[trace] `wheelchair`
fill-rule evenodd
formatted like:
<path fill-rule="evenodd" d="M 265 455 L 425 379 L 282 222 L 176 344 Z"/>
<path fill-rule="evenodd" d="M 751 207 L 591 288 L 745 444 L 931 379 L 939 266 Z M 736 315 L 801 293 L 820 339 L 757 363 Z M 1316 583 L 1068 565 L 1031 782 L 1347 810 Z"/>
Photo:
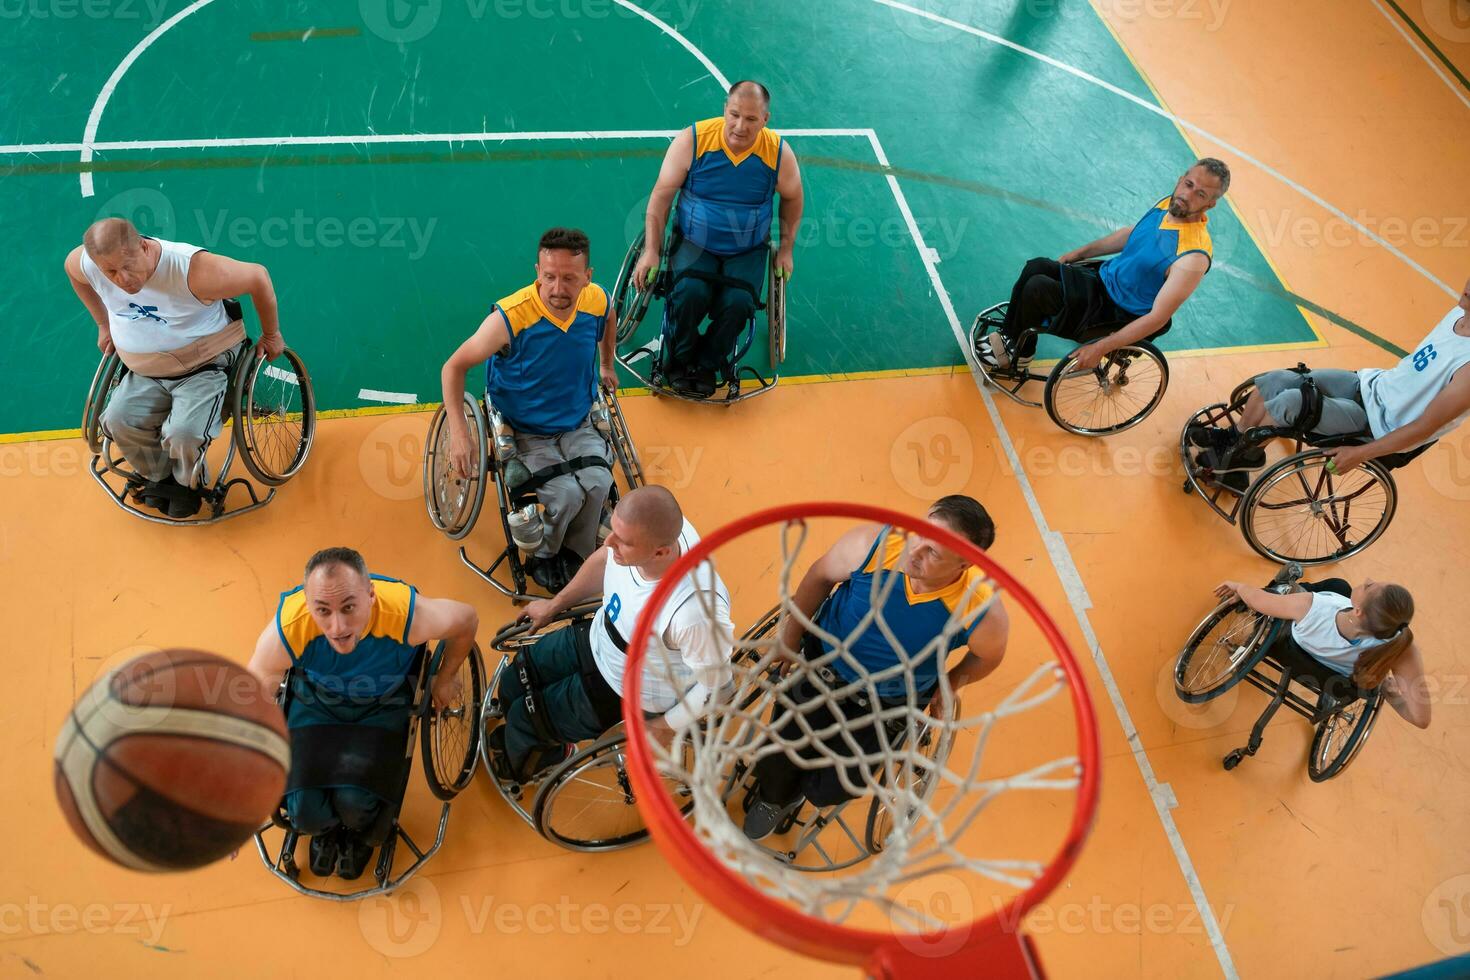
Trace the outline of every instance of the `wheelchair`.
<path fill-rule="evenodd" d="M 213 483 L 201 491 L 204 505 L 199 517 L 176 519 L 150 512 L 140 500 L 149 483 L 121 458 L 102 425 L 102 417 L 114 390 L 128 371 L 116 353 L 104 356 L 94 376 L 84 408 L 82 434 L 91 453 L 90 474 L 120 508 L 152 523 L 168 525 L 204 525 L 239 516 L 264 506 L 274 498 L 276 489 L 301 471 L 311 450 L 315 435 L 316 405 L 310 378 L 302 359 L 289 347 L 283 353 L 284 367 L 275 366 L 247 339 L 231 367 L 226 391 L 227 421 L 232 431 Z M 228 476 L 237 452 L 252 479 L 267 488 L 263 499 L 250 479 Z M 230 491 L 241 487 L 251 502 L 231 509 Z M 232 319 L 239 319 L 239 305 L 226 301 Z"/>
<path fill-rule="evenodd" d="M 1171 329 L 1172 319 L 1148 338 L 1110 352 L 1093 370 L 1077 369 L 1075 351 L 1061 358 L 1047 374 L 988 366 L 981 353 L 987 337 L 1003 325 L 1009 304 L 1005 301 L 980 312 L 973 323 L 970 335 L 971 350 L 985 382 L 1017 403 L 1033 408 L 1044 406 L 1049 417 L 1061 429 L 1078 435 L 1101 436 L 1121 432 L 1142 422 L 1158 407 L 1168 389 L 1169 369 L 1165 356 L 1152 342 Z M 1120 320 L 1091 323 L 1075 341 L 1079 347 L 1116 332 L 1130 322 Z M 1016 338 L 1004 341 L 1011 363 L 1031 340 L 1044 335 L 1029 329 Z M 1039 403 L 1021 395 L 1025 386 L 1032 381 L 1043 383 L 1042 399 Z M 1098 259 L 1078 264 L 1097 269 L 1102 263 Z"/>
<path fill-rule="evenodd" d="M 1315 728 L 1306 768 L 1312 782 L 1322 782 L 1340 774 L 1355 759 L 1372 730 L 1383 702 L 1380 689 L 1363 690 L 1301 649 L 1290 636 L 1290 623 L 1255 612 L 1239 601 L 1229 600 L 1220 603 L 1194 630 L 1175 664 L 1176 694 L 1187 703 L 1198 704 L 1213 700 L 1244 681 L 1268 694 L 1272 699 L 1252 727 L 1247 744 L 1228 752 L 1222 763 L 1227 772 L 1258 751 L 1267 725 L 1283 704 L 1308 720 Z M 1301 575 L 1299 565 L 1271 584 L 1272 591 L 1288 593 Z"/>
<path fill-rule="evenodd" d="M 703 398 L 671 388 L 664 373 L 661 351 L 673 334 L 668 304 L 675 282 L 669 260 L 661 265 L 651 286 L 640 291 L 633 281 L 633 272 L 646 247 L 646 232 L 641 232 L 623 259 L 613 292 L 618 314 L 617 337 L 619 363 L 648 387 L 652 396 L 728 406 L 771 390 L 779 383 L 779 371 L 786 357 L 787 281 L 778 275 L 777 246 L 770 243 L 767 273 L 768 293 L 764 300 L 751 285 L 737 279 L 694 272 L 688 274 L 728 287 L 744 289 L 753 293 L 756 311 L 766 312 L 770 378 L 756 368 L 741 362 L 754 344 L 756 316 L 754 312 L 724 369 L 729 380 L 725 394 Z M 655 297 L 665 301 L 659 335 L 639 346 L 630 346 Z M 674 255 L 682 239 L 677 230 L 669 231 L 662 254 L 667 261 Z M 742 389 L 742 378 L 756 383 L 753 389 Z"/>
<path fill-rule="evenodd" d="M 628 770 L 625 729 L 621 722 L 597 739 L 579 744 L 569 758 L 524 782 L 500 780 L 491 766 L 488 733 L 504 718 L 505 706 L 498 696 L 501 676 L 515 657 L 547 635 L 547 631 L 590 619 L 602 605 L 600 599 L 575 606 L 553 619 L 544 630 L 532 633 L 529 622 L 518 621 L 505 626 L 492 641 L 492 648 L 504 654 L 491 680 L 491 694 L 484 704 L 479 742 L 483 767 L 505 802 L 539 835 L 568 849 L 589 852 L 618 850 L 639 844 L 649 835 L 637 803 Z M 767 637 L 778 625 L 777 610 L 772 610 L 741 638 L 737 660 L 750 657 L 755 643 Z M 671 779 L 666 787 L 686 815 L 693 806 L 693 795 L 681 784 Z"/>
<path fill-rule="evenodd" d="M 839 871 L 861 863 L 882 852 L 894 826 L 893 816 L 883 799 L 876 796 L 856 797 L 831 806 L 819 807 L 806 800 L 777 826 L 769 840 L 777 840 L 779 846 L 771 846 L 764 842 L 750 842 L 752 846 L 776 860 L 799 871 L 817 873 Z M 921 776 L 907 771 L 898 777 L 914 782 L 905 790 L 921 800 L 929 791 L 934 775 L 943 769 L 953 746 L 954 730 L 937 723 L 937 703 L 930 702 L 924 715 L 936 723 L 923 725 L 916 734 L 918 754 L 928 761 Z M 723 798 L 729 811 L 743 816 L 756 801 L 756 786 L 752 767 L 742 761 L 735 764 L 724 783 Z M 961 710 L 957 696 L 952 709 L 953 716 L 960 716 Z"/>
<path fill-rule="evenodd" d="M 311 726 L 292 731 L 292 767 L 286 791 L 309 785 L 325 785 L 348 780 L 386 800 L 373 835 L 383 839 L 372 867 L 373 885 L 346 893 L 304 883 L 295 852 L 302 835 L 291 824 L 283 799 L 269 821 L 253 835 L 257 851 L 268 871 L 301 894 L 333 901 L 353 901 L 391 892 L 417 873 L 438 851 L 444 840 L 452 800 L 468 785 L 474 776 L 479 734 L 477 722 L 485 696 L 484 663 L 478 646 L 473 646 L 457 671 L 462 685 L 460 703 L 440 712 L 433 704 L 430 685 L 440 666 L 446 645 L 442 640 L 432 653 L 422 644 L 402 685 L 377 699 L 364 699 L 324 692 L 295 665 L 287 672 L 276 698 L 287 713 L 293 697 L 311 696 L 344 724 Z M 433 844 L 423 849 L 401 825 L 399 817 L 412 768 L 416 741 L 429 790 L 441 805 Z M 300 733 L 317 728 L 339 730 L 380 712 L 401 712 L 406 720 L 402 732 L 374 729 L 370 739 L 383 754 L 333 750 L 345 744 L 329 736 L 303 744 Z M 264 836 L 274 828 L 283 834 L 273 859 Z M 407 866 L 397 870 L 400 843 L 413 856 Z M 391 760 L 379 767 L 364 767 L 364 760 L 376 757 Z M 364 733 L 372 726 L 358 725 Z"/>
<path fill-rule="evenodd" d="M 466 392 L 461 408 L 476 452 L 471 461 L 472 476 L 464 478 L 455 470 L 450 458 L 446 408 L 442 405 L 431 420 L 424 458 L 424 498 L 431 523 L 453 541 L 463 540 L 474 527 L 484 504 L 487 480 L 493 483 L 506 547 L 491 564 L 482 566 L 470 558 L 464 545 L 458 550 L 462 562 L 488 584 L 518 604 L 538 597 L 530 591 L 525 556 L 516 544 L 511 522 L 514 515 L 530 516 L 527 511 L 538 506 L 535 488 L 509 487 L 505 475 L 506 466 L 514 456 L 514 443 L 508 432 L 492 432 L 491 420 L 499 417 L 487 395 L 477 400 Z M 612 450 L 615 477 L 603 513 L 599 544 L 610 530 L 609 517 L 620 495 L 617 474 L 621 473 L 624 493 L 646 483 L 642 466 L 615 392 L 597 386 L 591 418 Z"/>
<path fill-rule="evenodd" d="M 1343 560 L 1360 553 L 1384 534 L 1396 511 L 1399 494 L 1391 471 L 1406 465 L 1434 445 L 1432 441 L 1408 452 L 1379 457 L 1343 474 L 1336 473 L 1323 449 L 1366 444 L 1373 439 L 1370 432 L 1330 436 L 1314 433 L 1322 411 L 1321 396 L 1309 376 L 1304 387 L 1301 417 L 1291 426 L 1258 426 L 1243 433 L 1242 445 L 1232 452 L 1263 447 L 1278 438 L 1292 442 L 1290 453 L 1261 470 L 1242 492 L 1225 484 L 1204 459 L 1205 450 L 1190 443 L 1191 431 L 1235 427 L 1254 388 L 1253 379 L 1236 386 L 1227 402 L 1208 405 L 1195 412 L 1180 434 L 1180 453 L 1186 475 L 1182 491 L 1198 494 L 1219 517 L 1239 527 L 1251 548 L 1267 559 L 1283 564 L 1293 562 L 1308 566 Z M 1306 375 L 1308 368 L 1300 363 L 1294 370 Z"/>

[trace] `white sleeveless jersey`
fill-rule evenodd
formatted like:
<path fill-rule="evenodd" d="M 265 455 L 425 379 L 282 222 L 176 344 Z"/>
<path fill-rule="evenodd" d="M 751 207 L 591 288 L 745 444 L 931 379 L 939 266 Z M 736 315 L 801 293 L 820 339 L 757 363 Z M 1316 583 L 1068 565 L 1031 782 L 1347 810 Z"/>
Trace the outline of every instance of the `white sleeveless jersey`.
<path fill-rule="evenodd" d="M 188 285 L 188 275 L 193 256 L 204 249 L 193 245 L 153 239 L 161 248 L 158 267 L 137 294 L 129 294 L 107 278 L 83 248 L 81 255 L 81 270 L 108 310 L 110 331 L 115 348 L 132 353 L 147 354 L 177 350 L 226 328 L 230 321 L 222 301 L 203 303 L 195 297 Z"/>
<path fill-rule="evenodd" d="M 682 579 L 658 611 L 643 668 L 643 710 L 663 713 L 679 702 L 696 682 L 695 667 L 687 659 L 699 656 L 700 651 L 673 649 L 670 645 L 670 628 L 682 608 L 685 620 L 711 618 L 710 608 L 722 634 L 730 636 L 730 599 L 725 584 L 706 562 Z M 594 619 L 590 635 L 593 656 L 605 680 L 621 697 L 627 656 L 610 635 L 609 625 L 627 645 L 641 613 L 660 580 L 645 579 L 635 567 L 619 565 L 609 554 L 603 581 L 603 604 Z M 680 553 L 685 554 L 700 540 L 698 535 L 686 518 L 680 538 Z M 718 657 L 722 662 L 730 656 L 727 644 Z"/>
<path fill-rule="evenodd" d="M 1385 642 L 1369 636 L 1354 641 L 1344 638 L 1337 627 L 1336 618 L 1339 612 L 1352 607 L 1352 600 L 1335 593 L 1322 592 L 1312 594 L 1312 601 L 1307 615 L 1292 624 L 1291 632 L 1299 647 L 1336 672 L 1345 675 L 1351 675 L 1361 655 Z"/>
<path fill-rule="evenodd" d="M 1444 390 L 1459 369 L 1470 364 L 1470 338 L 1455 333 L 1455 325 L 1465 313 L 1457 307 L 1450 311 L 1412 353 L 1391 369 L 1366 369 L 1358 372 L 1359 386 L 1373 436 L 1379 438 L 1420 418 L 1432 400 Z M 1449 422 L 1426 441 L 1440 438 L 1458 426 L 1470 412 L 1466 412 Z"/>

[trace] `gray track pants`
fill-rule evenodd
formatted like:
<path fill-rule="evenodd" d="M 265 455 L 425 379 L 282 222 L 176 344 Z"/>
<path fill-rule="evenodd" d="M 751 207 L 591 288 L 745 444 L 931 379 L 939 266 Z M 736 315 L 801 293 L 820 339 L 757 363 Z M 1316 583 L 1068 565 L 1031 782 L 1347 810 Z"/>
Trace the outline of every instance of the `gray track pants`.
<path fill-rule="evenodd" d="M 545 538 L 538 556 L 553 556 L 564 546 L 584 559 L 594 551 L 603 507 L 613 483 L 612 470 L 596 466 L 589 466 L 553 479 L 537 491 L 537 497 L 545 509 Z M 611 452 L 607 442 L 590 421 L 585 420 L 576 430 L 552 436 L 516 435 L 517 456 L 532 473 L 566 460 L 584 456 L 595 456 L 611 461 Z"/>
<path fill-rule="evenodd" d="M 150 378 L 129 371 L 117 386 L 101 418 L 101 426 L 131 467 L 141 476 L 156 483 L 170 474 L 185 487 L 199 488 L 209 484 L 206 456 L 210 444 L 220 433 L 225 412 L 229 370 L 241 349 L 237 348 L 216 357 L 210 364 L 220 370 L 203 370 L 180 379 Z"/>

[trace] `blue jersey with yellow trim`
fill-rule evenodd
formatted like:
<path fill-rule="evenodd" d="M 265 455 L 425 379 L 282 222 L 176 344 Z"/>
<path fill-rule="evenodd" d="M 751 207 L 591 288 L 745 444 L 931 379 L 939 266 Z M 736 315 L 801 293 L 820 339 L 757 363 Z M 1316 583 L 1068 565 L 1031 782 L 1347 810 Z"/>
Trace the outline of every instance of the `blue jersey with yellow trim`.
<path fill-rule="evenodd" d="M 1207 227 L 1208 215 L 1195 222 L 1178 222 L 1167 212 L 1172 198 L 1166 197 L 1153 207 L 1133 228 L 1122 252 L 1102 264 L 1099 273 L 1109 295 L 1119 307 L 1139 317 L 1151 311 L 1171 266 L 1180 258 L 1194 252 L 1202 253 L 1212 261 L 1212 241 Z"/>
<path fill-rule="evenodd" d="M 277 632 L 291 659 L 325 695 L 363 701 L 382 697 L 402 684 L 412 666 L 416 649 L 408 643 L 416 599 L 415 587 L 395 579 L 372 574 L 375 597 L 371 618 L 352 653 L 342 655 L 334 651 L 309 612 L 303 585 L 281 594 L 276 615 Z M 289 727 L 338 722 L 343 719 L 307 700 L 293 700 L 288 717 Z"/>
<path fill-rule="evenodd" d="M 875 619 L 857 635 L 852 635 L 870 611 L 873 597 L 887 587 L 886 576 L 897 575 L 901 581 L 894 584 L 879 615 L 908 657 L 926 656 L 912 666 L 914 693 L 922 699 L 938 682 L 938 672 L 951 650 L 967 642 L 982 617 L 993 590 L 980 569 L 970 566 L 952 583 L 931 593 L 914 593 L 907 575 L 897 567 L 905 551 L 905 534 L 884 526 L 860 568 L 833 591 L 815 620 L 823 630 L 844 640 L 851 655 L 868 675 L 875 675 L 901 662 L 900 656 Z M 901 672 L 876 684 L 878 695 L 884 698 L 905 698 L 910 685 Z M 839 656 L 829 666 L 847 681 L 859 680 L 859 672 L 849 660 Z M 949 641 L 935 648 L 930 645 L 948 630 Z"/>
<path fill-rule="evenodd" d="M 727 256 L 744 253 L 768 245 L 774 213 L 774 200 L 782 150 L 782 138 L 768 129 L 762 129 L 749 150 L 737 156 L 725 141 L 723 118 L 713 118 L 693 124 L 694 148 L 689 171 L 680 194 L 677 213 L 678 229 L 685 239 L 716 255 Z"/>
<path fill-rule="evenodd" d="M 605 330 L 609 304 L 607 292 L 594 283 L 586 285 L 566 319 L 557 319 L 542 301 L 535 283 L 499 301 L 495 306 L 506 318 L 510 335 L 509 345 L 487 361 L 486 394 L 516 432 L 535 435 L 552 435 L 575 430 L 589 415 L 596 385 L 596 350 Z"/>

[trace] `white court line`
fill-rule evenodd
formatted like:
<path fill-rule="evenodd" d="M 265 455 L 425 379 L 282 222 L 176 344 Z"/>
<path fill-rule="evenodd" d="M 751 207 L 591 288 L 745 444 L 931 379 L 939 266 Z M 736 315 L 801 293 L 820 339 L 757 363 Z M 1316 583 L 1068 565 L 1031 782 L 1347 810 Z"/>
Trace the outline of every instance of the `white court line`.
<path fill-rule="evenodd" d="M 397 404 L 418 404 L 417 394 L 381 391 L 372 389 L 360 389 L 357 396 L 361 400 Z"/>
<path fill-rule="evenodd" d="M 142 53 L 165 33 L 191 14 L 213 2 L 213 0 L 197 0 L 162 23 L 141 40 L 116 67 L 98 95 L 89 114 L 82 141 L 67 152 L 79 152 L 81 163 L 90 163 L 95 150 L 102 149 L 108 144 L 96 143 L 96 136 L 102 115 L 112 95 L 122 78 Z M 695 56 L 726 91 L 731 85 L 728 79 L 703 52 L 674 28 L 656 16 L 626 0 L 613 0 L 655 26 Z M 84 170 L 79 177 L 82 198 L 92 197 L 95 193 L 93 175 L 90 170 Z M 220 144 L 223 145 L 278 145 L 275 143 Z M 9 152 L 41 152 L 34 150 L 15 150 Z"/>
<path fill-rule="evenodd" d="M 1258 168 L 1357 230 L 1443 290 L 1449 296 L 1458 297 L 1460 292 L 1435 276 L 1423 266 L 1377 234 L 1322 198 L 1269 165 L 1215 135 L 1159 106 L 1087 72 L 1037 51 L 981 29 L 913 7 L 898 0 L 871 0 L 876 3 L 905 12 L 980 38 L 1039 61 L 1101 88 L 1202 137 Z"/>
<path fill-rule="evenodd" d="M 162 140 L 100 141 L 89 144 L 75 143 L 41 143 L 0 145 L 0 154 L 36 155 L 50 153 L 74 153 L 87 148 L 97 151 L 147 151 L 165 149 L 199 149 L 241 147 L 441 143 L 465 143 L 600 140 L 655 138 L 672 139 L 684 130 L 642 130 L 596 131 L 581 130 L 526 132 L 477 132 L 333 135 L 197 138 Z M 815 128 L 782 129 L 776 131 L 783 137 L 840 137 L 867 138 L 869 129 Z"/>
<path fill-rule="evenodd" d="M 196 0 L 192 4 L 170 17 L 142 39 L 116 67 L 97 96 L 88 117 L 80 149 L 81 163 L 91 162 L 93 150 L 92 144 L 95 139 L 102 115 L 110 98 L 124 75 L 143 52 L 160 37 L 182 20 L 214 0 Z M 93 174 L 88 170 L 79 175 L 82 198 L 94 196 Z"/>
<path fill-rule="evenodd" d="M 289 372 L 276 367 L 274 365 L 266 364 L 263 370 L 263 374 L 273 379 L 299 387 L 299 382 L 297 377 L 294 372 Z"/>
<path fill-rule="evenodd" d="M 1410 33 L 1406 31 L 1401 22 L 1378 0 L 1372 0 L 1373 4 L 1411 48 L 1434 72 L 1466 107 L 1470 109 L 1470 99 L 1442 68 Z"/>
<path fill-rule="evenodd" d="M 953 333 L 994 426 L 995 430 L 1030 512 L 1058 574 L 1103 684 L 1185 881 L 1202 918 L 1223 973 L 1230 980 L 1237 980 L 1238 976 L 1223 935 L 1179 830 L 1169 811 L 1177 803 L 1169 785 L 1159 783 L 1110 666 L 1085 611 L 1092 606 L 1078 568 L 1061 533 L 1051 529 L 1002 418 L 972 358 L 969 343 L 938 270 L 934 250 L 927 246 L 896 177 L 890 174 L 886 178 L 910 232 Z M 875 131 L 868 135 L 879 165 L 892 168 Z"/>

